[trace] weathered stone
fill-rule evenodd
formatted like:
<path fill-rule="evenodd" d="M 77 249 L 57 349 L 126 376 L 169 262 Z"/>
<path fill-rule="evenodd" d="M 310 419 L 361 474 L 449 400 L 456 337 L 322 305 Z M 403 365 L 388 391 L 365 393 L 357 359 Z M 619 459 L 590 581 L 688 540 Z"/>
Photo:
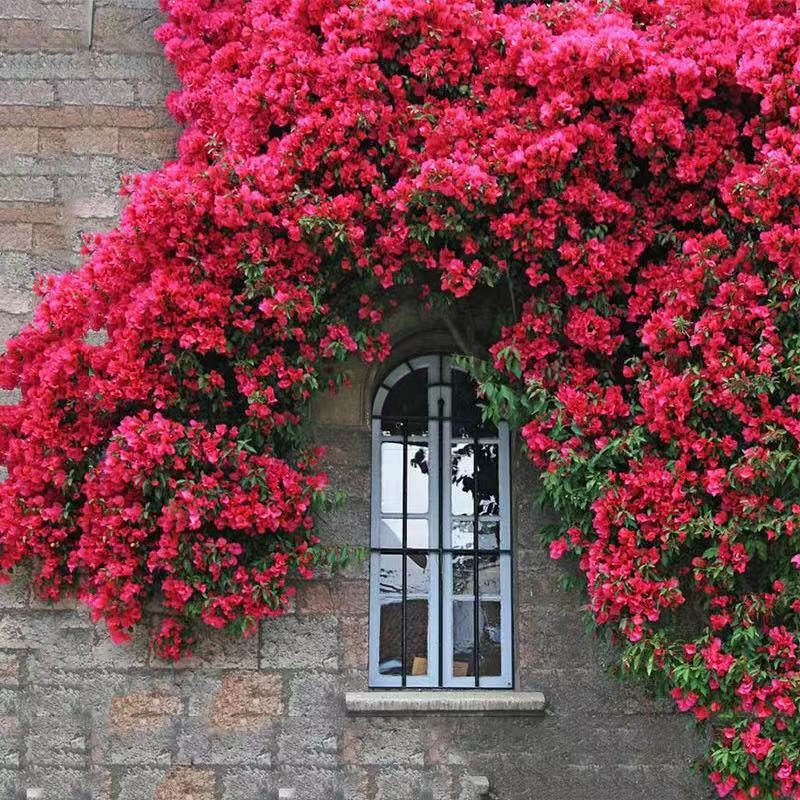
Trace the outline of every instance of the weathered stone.
<path fill-rule="evenodd" d="M 215 775 L 212 770 L 182 767 L 171 771 L 155 790 L 154 800 L 215 800 Z"/>
<path fill-rule="evenodd" d="M 342 668 L 350 670 L 366 670 L 368 666 L 368 654 L 369 618 L 367 614 L 362 614 L 358 616 L 343 616 L 340 621 L 342 657 Z"/>
<path fill-rule="evenodd" d="M 183 704 L 180 698 L 160 691 L 145 691 L 129 694 L 116 696 L 112 699 L 109 718 L 114 729 L 118 731 L 150 731 L 167 725 L 171 718 L 182 713 Z"/>
<path fill-rule="evenodd" d="M 333 616 L 305 617 L 287 615 L 266 622 L 263 627 L 261 651 L 261 664 L 267 669 L 292 669 L 301 666 L 305 669 L 320 668 L 334 671 L 338 666 L 338 620 Z"/>
<path fill-rule="evenodd" d="M 279 675 L 257 672 L 227 673 L 223 678 L 221 687 L 214 697 L 209 716 L 209 721 L 212 726 L 220 730 L 238 730 L 259 729 L 263 724 L 265 719 L 278 716 L 283 712 L 282 680 Z"/>
<path fill-rule="evenodd" d="M 232 728 L 222 729 L 209 725 L 207 720 L 200 718 L 191 718 L 183 721 L 178 739 L 177 760 L 181 763 L 189 763 L 216 766 L 246 765 L 269 769 L 272 763 L 272 749 L 275 738 L 272 720 L 262 718 L 259 725 L 248 728 Z"/>
<path fill-rule="evenodd" d="M 332 721 L 320 721 L 305 719 L 287 719 L 282 722 L 278 739 L 278 752 L 277 763 L 281 766 L 292 765 L 334 768 L 338 766 L 340 760 L 339 749 L 341 729 Z"/>

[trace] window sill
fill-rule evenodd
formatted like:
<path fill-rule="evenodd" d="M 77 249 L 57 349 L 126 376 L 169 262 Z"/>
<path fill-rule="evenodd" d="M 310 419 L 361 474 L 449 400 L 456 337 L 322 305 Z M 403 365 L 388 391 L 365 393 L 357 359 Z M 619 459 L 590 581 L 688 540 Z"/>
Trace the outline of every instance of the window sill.
<path fill-rule="evenodd" d="M 546 700 L 542 692 L 524 692 L 509 690 L 417 690 L 348 692 L 345 696 L 345 703 L 348 714 L 359 716 L 391 716 L 425 714 L 473 714 L 522 716 L 544 714 Z"/>

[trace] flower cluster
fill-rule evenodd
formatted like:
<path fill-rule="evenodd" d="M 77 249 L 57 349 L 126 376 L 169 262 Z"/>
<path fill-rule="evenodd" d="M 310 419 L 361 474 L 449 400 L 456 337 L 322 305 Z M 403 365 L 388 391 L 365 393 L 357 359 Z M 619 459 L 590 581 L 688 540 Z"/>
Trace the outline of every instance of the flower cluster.
<path fill-rule="evenodd" d="M 166 614 L 153 642 L 161 656 L 178 657 L 201 624 L 247 631 L 285 608 L 289 579 L 307 576 L 321 553 L 312 518 L 326 483 L 300 429 L 309 397 L 331 385 L 327 365 L 354 356 L 385 359 L 389 342 L 381 321 L 410 284 L 427 303 L 491 304 L 498 323 L 489 361 L 475 365 L 490 413 L 513 416 L 564 525 L 549 547 L 554 558 L 574 553 L 585 576 L 590 611 L 620 642 L 622 668 L 647 677 L 713 733 L 705 768 L 721 798 L 800 798 L 800 664 L 797 649 L 800 620 L 800 421 L 800 158 L 800 16 L 790 0 L 618 0 L 509 5 L 469 0 L 162 0 L 169 21 L 157 33 L 183 84 L 167 103 L 184 130 L 175 162 L 124 182 L 130 200 L 115 231 L 87 240 L 84 267 L 38 285 L 42 298 L 32 323 L 10 342 L 0 364 L 0 385 L 22 390 L 19 404 L 0 410 L 0 440 L 9 477 L 0 487 L 0 568 L 7 573 L 25 558 L 36 563 L 35 586 L 48 598 L 74 592 L 123 640 L 155 596 Z"/>

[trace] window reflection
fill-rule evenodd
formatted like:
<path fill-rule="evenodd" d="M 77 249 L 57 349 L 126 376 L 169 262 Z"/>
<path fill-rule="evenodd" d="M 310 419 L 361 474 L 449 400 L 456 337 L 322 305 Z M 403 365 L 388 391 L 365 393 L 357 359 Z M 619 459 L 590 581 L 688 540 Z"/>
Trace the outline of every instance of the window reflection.
<path fill-rule="evenodd" d="M 408 374 L 395 383 L 391 389 L 383 405 L 381 427 L 383 435 L 388 436 L 392 435 L 397 436 L 403 435 L 405 422 L 405 430 L 408 436 L 428 436 L 428 416 L 427 369 L 419 369 Z"/>
<path fill-rule="evenodd" d="M 384 513 L 403 514 L 404 452 L 406 448 L 406 468 L 405 479 L 407 483 L 407 505 L 405 511 L 414 514 L 427 512 L 428 508 L 429 474 L 428 449 L 426 445 L 409 445 L 405 448 L 402 442 L 384 442 L 381 446 L 381 511 Z"/>
<path fill-rule="evenodd" d="M 475 496 L 477 483 L 477 513 L 481 516 L 490 516 L 499 514 L 498 445 L 491 443 L 477 443 L 477 463 L 475 458 L 476 447 L 474 442 L 456 444 L 451 447 L 451 511 L 453 515 L 469 515 L 475 513 L 476 498 Z"/>

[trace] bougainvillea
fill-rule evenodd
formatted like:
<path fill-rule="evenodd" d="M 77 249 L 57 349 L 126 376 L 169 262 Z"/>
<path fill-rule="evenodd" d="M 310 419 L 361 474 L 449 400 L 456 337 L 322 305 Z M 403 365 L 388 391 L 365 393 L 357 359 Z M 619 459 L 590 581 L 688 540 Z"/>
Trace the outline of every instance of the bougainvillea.
<path fill-rule="evenodd" d="M 131 198 L 115 231 L 88 240 L 82 269 L 40 282 L 41 301 L 32 323 L 8 344 L 0 369 L 2 386 L 22 389 L 19 404 L 1 409 L 0 436 L 8 478 L 0 487 L 1 567 L 7 574 L 24 559 L 34 562 L 37 591 L 52 599 L 76 592 L 122 641 L 155 595 L 165 615 L 153 644 L 167 658 L 183 653 L 198 623 L 247 631 L 286 608 L 290 578 L 307 575 L 322 556 L 312 512 L 324 501 L 325 480 L 301 424 L 311 394 L 329 388 L 327 365 L 351 355 L 383 360 L 389 345 L 380 323 L 400 292 L 413 285 L 425 304 L 489 302 L 497 309 L 498 325 L 488 360 L 474 363 L 490 412 L 515 419 L 563 525 L 549 543 L 552 556 L 577 555 L 595 622 L 617 637 L 623 669 L 649 678 L 711 733 L 705 769 L 721 798 L 800 798 L 800 664 L 797 651 L 800 612 L 800 347 L 800 15 L 788 0 L 626 0 L 496 6 L 480 0 L 165 0 L 168 21 L 158 34 L 183 83 L 168 105 L 184 129 L 176 161 L 124 184 Z"/>

